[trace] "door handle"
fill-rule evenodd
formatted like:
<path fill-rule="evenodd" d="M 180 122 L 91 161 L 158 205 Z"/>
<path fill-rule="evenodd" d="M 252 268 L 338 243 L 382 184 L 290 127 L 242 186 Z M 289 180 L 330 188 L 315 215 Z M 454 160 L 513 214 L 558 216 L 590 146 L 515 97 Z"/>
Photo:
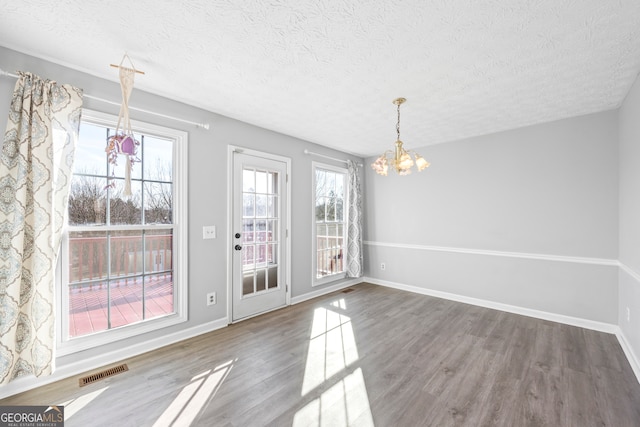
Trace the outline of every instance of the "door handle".
<path fill-rule="evenodd" d="M 237 251 L 241 250 L 242 248 L 242 246 L 240 245 L 235 245 L 234 249 Z"/>
<path fill-rule="evenodd" d="M 241 236 L 241 234 L 240 233 L 236 233 L 235 236 L 235 238 L 240 238 Z"/>

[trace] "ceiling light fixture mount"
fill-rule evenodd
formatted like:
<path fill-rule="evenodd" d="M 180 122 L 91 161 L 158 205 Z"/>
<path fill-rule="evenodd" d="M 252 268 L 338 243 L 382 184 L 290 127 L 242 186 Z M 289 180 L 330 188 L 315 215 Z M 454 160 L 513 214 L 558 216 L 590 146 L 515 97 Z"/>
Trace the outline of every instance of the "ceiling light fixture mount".
<path fill-rule="evenodd" d="M 400 106 L 407 100 L 401 97 L 394 100 L 393 104 L 397 106 L 397 122 L 396 127 L 397 137 L 394 150 L 388 150 L 379 157 L 371 166 L 374 171 L 380 175 L 387 176 L 390 163 L 398 174 L 402 176 L 410 174 L 414 163 L 420 172 L 430 165 L 425 159 L 413 150 L 404 150 L 403 143 L 400 139 Z M 411 156 L 411 152 L 415 159 L 415 161 Z"/>

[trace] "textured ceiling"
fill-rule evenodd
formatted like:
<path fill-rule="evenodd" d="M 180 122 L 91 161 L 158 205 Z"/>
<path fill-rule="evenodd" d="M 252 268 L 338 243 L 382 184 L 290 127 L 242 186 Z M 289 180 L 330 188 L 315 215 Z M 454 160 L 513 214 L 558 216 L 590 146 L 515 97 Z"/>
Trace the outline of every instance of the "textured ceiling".
<path fill-rule="evenodd" d="M 402 107 L 402 140 L 411 148 L 619 107 L 640 69 L 640 0 L 482 0 L 194 0 L 188 1 L 144 0 L 128 1 L 47 0 L 0 0 L 0 45 L 116 81 L 118 76 L 108 63 L 118 63 L 125 51 L 146 74 L 136 77 L 136 87 L 253 124 L 341 150 L 367 156 L 389 149 L 394 142 L 396 113 L 392 99 L 402 96 L 409 100 Z M 130 103 L 135 107 L 135 90 Z"/>

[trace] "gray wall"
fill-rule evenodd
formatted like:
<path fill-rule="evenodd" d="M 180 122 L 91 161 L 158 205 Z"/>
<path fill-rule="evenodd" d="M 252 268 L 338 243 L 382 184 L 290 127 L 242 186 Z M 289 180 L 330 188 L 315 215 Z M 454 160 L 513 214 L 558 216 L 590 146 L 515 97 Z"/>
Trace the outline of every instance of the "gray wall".
<path fill-rule="evenodd" d="M 376 279 L 606 323 L 618 323 L 617 267 L 613 264 L 618 257 L 618 180 L 617 111 L 611 111 L 416 149 L 433 164 L 429 169 L 403 178 L 393 174 L 385 178 L 368 169 L 365 174 L 367 189 L 365 239 L 372 243 L 365 245 L 366 275 Z M 502 255 L 537 254 L 549 257 L 595 258 L 594 262 L 571 262 L 469 253 L 469 250 L 497 251 Z M 457 252 L 442 251 L 432 247 L 456 248 Z M 409 148 L 416 148 L 417 141 L 404 141 Z M 386 262 L 386 270 L 381 271 L 380 262 Z"/>
<path fill-rule="evenodd" d="M 227 157 L 228 145 L 237 145 L 292 158 L 292 230 L 292 297 L 299 297 L 312 291 L 311 282 L 312 247 L 311 242 L 312 220 L 311 162 L 321 160 L 302 153 L 305 149 L 344 159 L 350 158 L 360 163 L 362 159 L 254 126 L 135 89 L 129 102 L 132 106 L 201 123 L 208 122 L 212 126 L 209 131 L 133 111 L 131 119 L 145 121 L 189 132 L 189 203 L 188 207 L 189 235 L 188 273 L 189 305 L 188 322 L 166 329 L 98 348 L 59 358 L 57 364 L 59 368 L 85 358 L 124 348 L 144 340 L 150 340 L 226 317 L 227 280 L 226 271 L 228 256 L 226 235 L 227 219 Z M 83 88 L 86 94 L 115 101 L 121 100 L 119 84 L 0 47 L 0 68 L 8 72 L 29 71 L 44 77 Z M 3 77 L 0 81 L 0 111 L 0 118 L 5 124 L 15 79 Z M 84 107 L 117 115 L 118 107 L 85 98 Z M 203 225 L 217 225 L 219 237 L 215 240 L 202 240 Z M 205 303 L 205 294 L 212 291 L 217 291 L 219 304 L 209 307 Z M 315 287 L 314 292 L 322 288 Z"/>
<path fill-rule="evenodd" d="M 640 80 L 636 80 L 619 112 L 620 162 L 620 220 L 619 237 L 620 243 L 619 258 L 623 268 L 620 273 L 619 293 L 620 303 L 619 324 L 623 333 L 636 356 L 640 355 L 640 165 Z M 627 307 L 630 311 L 630 320 L 627 320 Z"/>
<path fill-rule="evenodd" d="M 371 278 L 595 321 L 620 324 L 637 355 L 640 351 L 640 316 L 640 285 L 632 276 L 607 263 L 617 259 L 640 274 L 640 169 L 634 163 L 640 156 L 640 84 L 636 83 L 620 112 L 612 111 L 422 148 L 415 141 L 405 141 L 408 147 L 418 149 L 433 165 L 424 172 L 406 177 L 377 177 L 364 161 L 365 225 L 365 274 Z M 227 145 L 237 145 L 292 157 L 292 295 L 299 298 L 319 288 L 311 288 L 311 162 L 317 160 L 302 153 L 305 148 L 332 156 L 363 160 L 135 89 L 131 102 L 133 106 L 212 125 L 209 131 L 135 112 L 132 118 L 189 131 L 189 322 L 145 335 L 141 340 L 151 340 L 226 317 L 227 251 L 225 234 L 227 222 Z M 8 71 L 23 70 L 83 88 L 90 95 L 119 101 L 120 92 L 118 84 L 0 47 L 0 68 Z M 83 359 L 138 343 L 139 337 L 57 359 L 59 368 Z M 0 120 L 6 116 L 15 79 L 0 78 Z M 205 241 L 200 238 L 202 225 L 218 225 L 218 239 Z M 119 108 L 85 99 L 86 108 L 116 114 Z M 205 293 L 217 290 L 220 303 L 210 308 L 204 304 Z M 573 257 L 578 261 L 534 259 L 525 254 Z M 494 255 L 472 253 L 468 250 L 498 251 Z M 625 307 L 632 309 L 631 323 L 626 323 Z M 378 269 L 381 262 L 386 262 L 386 271 Z"/>

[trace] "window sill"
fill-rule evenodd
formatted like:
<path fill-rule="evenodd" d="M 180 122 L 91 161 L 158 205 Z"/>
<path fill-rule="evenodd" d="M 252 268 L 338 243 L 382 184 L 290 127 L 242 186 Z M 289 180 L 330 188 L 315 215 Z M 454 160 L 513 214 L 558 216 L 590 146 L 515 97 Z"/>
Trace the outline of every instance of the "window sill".
<path fill-rule="evenodd" d="M 187 321 L 186 316 L 180 316 L 177 314 L 172 314 L 161 318 L 144 321 L 134 324 L 128 325 L 113 329 L 98 332 L 85 336 L 73 338 L 63 342 L 58 342 L 56 350 L 56 356 L 64 356 L 97 347 L 105 345 L 121 340 L 142 335 L 148 333 L 166 328 Z"/>
<path fill-rule="evenodd" d="M 344 273 L 333 274 L 335 275 L 326 276 L 320 279 L 314 279 L 312 285 L 312 287 L 322 286 L 346 279 L 347 277 L 346 273 L 342 272 Z"/>

